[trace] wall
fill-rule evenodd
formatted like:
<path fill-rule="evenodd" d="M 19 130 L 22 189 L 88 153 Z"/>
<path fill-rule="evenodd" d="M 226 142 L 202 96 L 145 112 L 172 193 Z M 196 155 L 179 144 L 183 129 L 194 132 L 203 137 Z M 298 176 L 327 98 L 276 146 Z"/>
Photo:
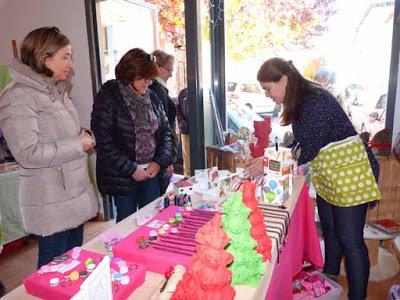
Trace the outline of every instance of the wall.
<path fill-rule="evenodd" d="M 19 48 L 25 35 L 30 31 L 36 28 L 44 26 L 56 26 L 69 37 L 73 50 L 76 75 L 72 79 L 73 86 L 71 97 L 75 105 L 79 112 L 82 126 L 89 127 L 90 123 L 90 113 L 92 109 L 93 96 L 90 69 L 89 52 L 86 25 L 85 6 L 83 0 L 0 0 L 0 64 L 9 64 L 13 57 L 11 45 L 11 40 L 15 39 Z"/>

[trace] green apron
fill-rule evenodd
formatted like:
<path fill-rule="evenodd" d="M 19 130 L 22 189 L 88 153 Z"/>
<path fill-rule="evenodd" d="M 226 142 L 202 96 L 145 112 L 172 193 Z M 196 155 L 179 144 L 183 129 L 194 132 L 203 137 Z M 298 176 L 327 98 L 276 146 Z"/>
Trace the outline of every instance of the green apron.
<path fill-rule="evenodd" d="M 337 206 L 346 207 L 358 205 L 380 199 L 381 195 L 369 161 L 365 146 L 358 136 L 352 136 L 338 142 L 331 143 L 321 149 L 315 159 L 309 163 L 311 170 L 312 182 L 317 192 L 323 199 L 332 204 Z"/>

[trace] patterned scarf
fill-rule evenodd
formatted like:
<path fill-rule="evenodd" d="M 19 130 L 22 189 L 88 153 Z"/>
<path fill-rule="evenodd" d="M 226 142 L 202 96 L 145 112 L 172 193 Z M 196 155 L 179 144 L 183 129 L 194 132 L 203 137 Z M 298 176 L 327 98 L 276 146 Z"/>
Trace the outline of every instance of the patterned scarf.
<path fill-rule="evenodd" d="M 118 84 L 123 98 L 126 104 L 135 127 L 135 143 L 136 161 L 140 164 L 146 164 L 152 161 L 156 147 L 156 138 L 155 134 L 158 128 L 158 122 L 157 117 L 153 109 L 151 102 L 149 91 L 142 95 L 136 92 L 130 84 L 126 85 L 119 81 Z"/>

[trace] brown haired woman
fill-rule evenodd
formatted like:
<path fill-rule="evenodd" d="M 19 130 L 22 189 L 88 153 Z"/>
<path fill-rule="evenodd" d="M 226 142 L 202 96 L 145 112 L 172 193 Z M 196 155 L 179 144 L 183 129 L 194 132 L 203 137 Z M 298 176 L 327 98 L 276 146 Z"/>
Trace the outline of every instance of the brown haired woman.
<path fill-rule="evenodd" d="M 175 61 L 175 57 L 161 50 L 156 50 L 151 53 L 155 58 L 156 63 L 158 66 L 160 71 L 158 75 L 153 82 L 149 87 L 153 91 L 154 91 L 158 98 L 162 103 L 167 117 L 170 125 L 171 132 L 174 138 L 172 139 L 173 155 L 172 163 L 176 162 L 176 147 L 175 128 L 176 124 L 175 117 L 176 119 L 177 110 L 175 104 L 172 100 L 169 95 L 169 91 L 166 84 L 168 80 L 172 77 L 174 66 Z M 172 164 L 167 167 L 167 169 L 160 172 L 160 189 L 162 194 L 165 193 L 170 181 L 172 175 L 174 170 Z"/>
<path fill-rule="evenodd" d="M 292 124 L 294 139 L 299 144 L 301 151 L 298 164 L 304 164 L 313 161 L 324 147 L 334 142 L 342 141 L 357 134 L 348 117 L 338 102 L 332 94 L 318 84 L 304 78 L 295 67 L 291 61 L 286 61 L 280 58 L 272 58 L 263 63 L 258 72 L 257 78 L 265 92 L 266 96 L 272 98 L 274 102 L 283 105 L 282 124 L 287 125 Z M 340 270 L 340 264 L 343 254 L 346 261 L 346 270 L 349 287 L 349 299 L 365 299 L 366 295 L 369 273 L 369 265 L 368 251 L 364 242 L 363 233 L 368 204 L 377 199 L 372 193 L 370 197 L 355 197 L 353 201 L 347 202 L 333 198 L 321 197 L 322 190 L 317 190 L 317 204 L 324 237 L 325 253 L 324 272 L 330 275 L 338 275 Z M 367 166 L 366 171 L 360 178 L 368 173 L 377 180 L 379 172 L 379 164 L 366 144 L 366 149 L 365 157 Z M 248 170 L 250 175 L 255 176 L 262 173 L 263 165 L 262 160 L 254 160 Z M 375 180 L 371 180 L 369 188 L 377 187 Z M 329 190 L 329 196 L 338 192 Z M 346 168 L 350 168 L 349 164 L 342 163 Z M 327 164 L 333 161 L 326 159 Z M 348 161 L 349 156 L 343 160 Z M 340 196 L 347 197 L 345 193 Z M 331 190 L 333 185 L 329 185 Z"/>
<path fill-rule="evenodd" d="M 116 80 L 110 80 L 104 84 L 95 99 L 92 114 L 91 126 L 96 138 L 97 164 L 97 181 L 100 192 L 113 196 L 117 210 L 117 223 L 150 202 L 160 196 L 159 181 L 159 170 L 171 164 L 172 155 L 171 132 L 163 107 L 157 97 L 148 87 L 159 73 L 158 67 L 154 60 L 153 56 L 138 48 L 134 48 L 128 51 L 121 59 L 115 69 Z"/>
<path fill-rule="evenodd" d="M 83 235 L 83 223 L 95 216 L 98 209 L 98 203 L 92 186 L 89 180 L 85 152 L 93 151 L 94 141 L 90 135 L 81 130 L 77 112 L 65 91 L 65 87 L 73 67 L 70 40 L 55 27 L 44 27 L 32 31 L 24 39 L 21 48 L 21 60 L 14 60 L 10 66 L 12 81 L 0 95 L 0 124 L 10 149 L 17 162 L 21 165 L 19 199 L 25 231 L 38 235 L 39 247 L 38 267 L 50 262 L 53 258 L 82 243 Z"/>

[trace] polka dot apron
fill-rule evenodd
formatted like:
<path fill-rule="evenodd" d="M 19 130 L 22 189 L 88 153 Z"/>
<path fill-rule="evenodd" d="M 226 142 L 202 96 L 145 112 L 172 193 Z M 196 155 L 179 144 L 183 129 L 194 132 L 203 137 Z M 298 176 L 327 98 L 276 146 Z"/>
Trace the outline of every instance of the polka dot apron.
<path fill-rule="evenodd" d="M 358 136 L 352 136 L 338 142 L 331 143 L 321 149 L 315 159 L 309 163 L 311 170 L 312 182 L 318 194 L 329 203 L 338 206 L 346 207 L 353 206 L 377 200 L 381 198 L 380 192 L 374 176 L 371 167 L 365 147 L 363 143 Z"/>

